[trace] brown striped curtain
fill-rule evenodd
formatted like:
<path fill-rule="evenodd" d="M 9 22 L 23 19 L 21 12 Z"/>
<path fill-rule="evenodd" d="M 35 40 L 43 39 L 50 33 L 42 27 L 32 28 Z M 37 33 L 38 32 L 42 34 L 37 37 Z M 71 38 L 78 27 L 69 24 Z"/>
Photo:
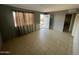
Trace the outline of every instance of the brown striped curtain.
<path fill-rule="evenodd" d="M 18 35 L 22 35 L 27 33 L 35 31 L 35 27 L 34 14 L 32 13 L 20 12 L 15 12 L 15 16 L 14 14 L 15 18 L 14 17 L 16 25 L 15 28 L 16 26 L 17 30 Z"/>

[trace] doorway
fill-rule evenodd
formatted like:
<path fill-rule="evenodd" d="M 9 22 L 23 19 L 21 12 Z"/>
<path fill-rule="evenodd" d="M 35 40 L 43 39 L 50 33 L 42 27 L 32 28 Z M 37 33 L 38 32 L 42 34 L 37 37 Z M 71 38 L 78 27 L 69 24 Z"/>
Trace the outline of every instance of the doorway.
<path fill-rule="evenodd" d="M 40 14 L 40 29 L 49 29 L 50 15 L 48 14 Z"/>
<path fill-rule="evenodd" d="M 69 32 L 69 29 L 72 17 L 72 14 L 66 14 L 65 19 L 64 25 L 63 32 Z"/>

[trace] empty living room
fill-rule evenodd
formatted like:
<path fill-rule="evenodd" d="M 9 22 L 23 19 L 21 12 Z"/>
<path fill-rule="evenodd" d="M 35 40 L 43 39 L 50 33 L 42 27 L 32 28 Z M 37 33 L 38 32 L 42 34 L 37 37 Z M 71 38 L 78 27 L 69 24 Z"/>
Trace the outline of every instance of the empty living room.
<path fill-rule="evenodd" d="M 79 53 L 79 4 L 0 4 L 0 55 L 78 55 Z"/>

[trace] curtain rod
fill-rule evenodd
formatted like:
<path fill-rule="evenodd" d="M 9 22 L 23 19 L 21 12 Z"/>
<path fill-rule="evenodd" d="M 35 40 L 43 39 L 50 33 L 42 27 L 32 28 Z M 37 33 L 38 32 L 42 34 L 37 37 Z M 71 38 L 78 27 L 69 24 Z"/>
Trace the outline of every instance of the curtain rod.
<path fill-rule="evenodd" d="M 36 13 L 33 11 L 25 10 L 19 9 L 15 10 L 17 9 L 12 9 L 12 11 L 19 12 L 31 13 Z"/>

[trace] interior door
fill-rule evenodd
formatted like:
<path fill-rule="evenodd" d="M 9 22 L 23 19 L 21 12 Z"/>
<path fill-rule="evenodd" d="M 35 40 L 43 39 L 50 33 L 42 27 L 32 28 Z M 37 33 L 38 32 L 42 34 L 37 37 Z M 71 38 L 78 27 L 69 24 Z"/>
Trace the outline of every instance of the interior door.
<path fill-rule="evenodd" d="M 71 22 L 72 14 L 66 14 L 64 25 L 63 31 L 65 32 L 69 32 L 70 22 Z"/>

